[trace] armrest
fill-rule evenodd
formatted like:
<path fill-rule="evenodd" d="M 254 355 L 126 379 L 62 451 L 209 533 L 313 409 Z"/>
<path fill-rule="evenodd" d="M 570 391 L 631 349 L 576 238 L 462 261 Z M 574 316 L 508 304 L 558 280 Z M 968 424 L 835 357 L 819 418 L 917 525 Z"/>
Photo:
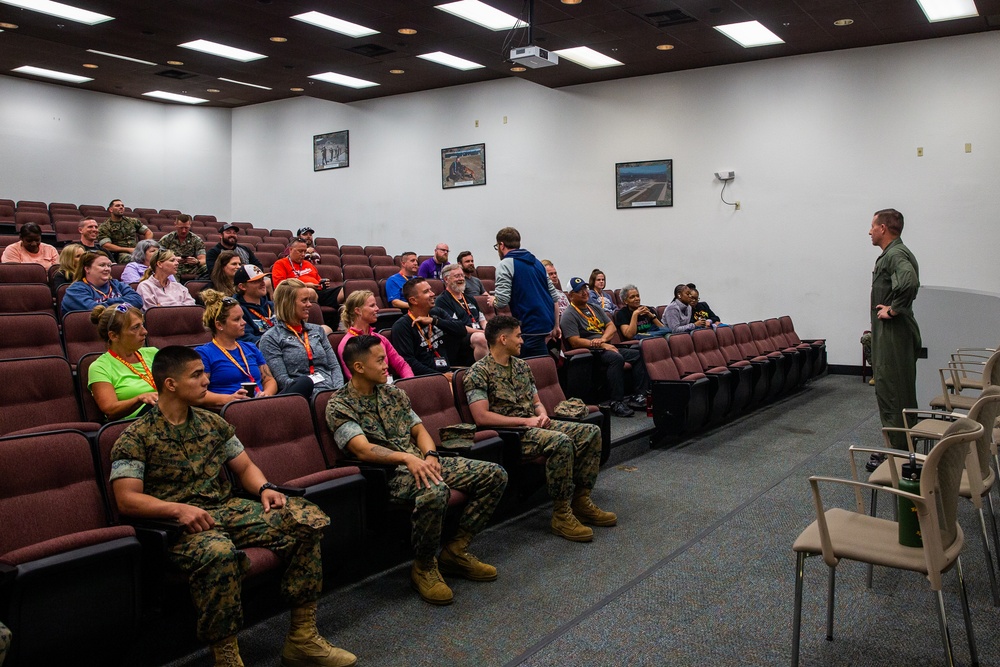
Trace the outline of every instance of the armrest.
<path fill-rule="evenodd" d="M 300 487 L 296 487 L 281 485 L 277 485 L 277 490 L 287 496 L 292 497 L 296 496 L 300 497 L 305 495 L 305 489 Z"/>
<path fill-rule="evenodd" d="M 857 463 L 855 452 L 870 454 L 880 454 L 888 457 L 909 459 L 910 454 L 901 450 L 870 447 L 856 446 L 849 446 L 849 459 L 851 470 L 851 476 L 853 480 L 859 481 Z M 898 487 L 898 478 L 895 466 L 890 467 L 890 474 L 892 481 L 894 487 Z M 920 454 L 915 454 L 916 460 L 923 462 L 927 456 Z"/>
<path fill-rule="evenodd" d="M 15 566 L 0 562 L 0 585 L 3 585 L 15 578 L 18 568 Z"/>

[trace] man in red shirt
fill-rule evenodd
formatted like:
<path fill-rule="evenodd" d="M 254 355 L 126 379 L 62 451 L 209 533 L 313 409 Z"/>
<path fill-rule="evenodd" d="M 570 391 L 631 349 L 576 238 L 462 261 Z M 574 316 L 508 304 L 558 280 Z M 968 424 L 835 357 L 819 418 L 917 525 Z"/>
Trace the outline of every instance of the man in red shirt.
<path fill-rule="evenodd" d="M 297 278 L 316 291 L 320 306 L 327 306 L 333 309 L 332 313 L 324 312 L 324 322 L 335 331 L 339 323 L 339 308 L 344 299 L 342 287 L 330 287 L 330 280 L 321 278 L 317 268 L 313 263 L 306 259 L 308 244 L 304 239 L 297 237 L 290 242 L 288 249 L 288 256 L 280 259 L 273 264 L 271 271 L 272 282 L 275 289 L 283 281 L 290 278 Z"/>

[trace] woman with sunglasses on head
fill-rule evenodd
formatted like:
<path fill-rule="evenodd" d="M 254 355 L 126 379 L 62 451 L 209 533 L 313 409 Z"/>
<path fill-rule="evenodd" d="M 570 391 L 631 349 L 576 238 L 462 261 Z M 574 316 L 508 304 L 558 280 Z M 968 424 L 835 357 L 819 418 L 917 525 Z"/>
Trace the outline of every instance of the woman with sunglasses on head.
<path fill-rule="evenodd" d="M 156 404 L 158 396 L 151 369 L 157 348 L 145 347 L 146 331 L 141 310 L 129 304 L 124 303 L 111 306 L 98 305 L 91 311 L 91 320 L 98 328 L 98 333 L 108 347 L 108 351 L 96 359 L 89 368 L 88 386 L 100 410 L 111 420 L 136 417 Z"/>
<path fill-rule="evenodd" d="M 340 319 L 347 327 L 347 335 L 340 341 L 337 352 L 346 381 L 351 379 L 351 374 L 342 360 L 344 348 L 349 338 L 360 335 L 371 335 L 379 338 L 386 352 L 389 369 L 393 378 L 400 379 L 413 377 L 414 373 L 410 366 L 395 349 L 387 338 L 372 329 L 377 320 L 378 308 L 374 294 L 368 290 L 358 290 L 349 295 L 341 307 Z"/>
<path fill-rule="evenodd" d="M 75 311 L 92 311 L 97 305 L 112 306 L 116 304 L 125 303 L 140 309 L 143 304 L 142 299 L 129 285 L 111 278 L 111 259 L 103 252 L 86 252 L 80 259 L 75 276 L 75 280 L 67 289 L 61 304 L 63 314 Z"/>
<path fill-rule="evenodd" d="M 231 401 L 263 396 L 270 396 L 279 393 L 277 383 L 259 349 L 251 343 L 239 340 L 244 335 L 245 323 L 242 309 L 236 299 L 211 289 L 206 289 L 200 293 L 205 306 L 203 322 L 213 335 L 212 341 L 195 349 L 202 359 L 210 380 L 207 394 L 202 404 L 206 407 L 220 407 Z M 297 393 L 308 399 L 312 394 L 313 383 L 307 376 L 289 383 L 282 393 Z M 254 383 L 252 391 L 243 385 Z"/>
<path fill-rule="evenodd" d="M 259 347 L 281 389 L 289 388 L 296 379 L 307 378 L 313 383 L 310 397 L 324 390 L 338 389 L 345 384 L 340 364 L 323 328 L 307 321 L 316 292 L 298 278 L 288 278 L 281 282 L 275 290 L 274 299 L 278 322 L 261 337 Z"/>
<path fill-rule="evenodd" d="M 196 305 L 195 300 L 187 288 L 174 279 L 179 265 L 179 259 L 171 249 L 160 249 L 153 255 L 140 283 L 136 289 L 143 301 L 143 311 L 155 306 L 177 306 Z"/>

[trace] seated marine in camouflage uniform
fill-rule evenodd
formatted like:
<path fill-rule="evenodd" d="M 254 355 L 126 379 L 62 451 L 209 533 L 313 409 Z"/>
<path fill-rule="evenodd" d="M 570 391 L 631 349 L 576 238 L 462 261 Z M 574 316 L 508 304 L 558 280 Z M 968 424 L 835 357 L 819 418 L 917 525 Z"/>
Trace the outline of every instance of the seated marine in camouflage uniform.
<path fill-rule="evenodd" d="M 440 457 L 430 435 L 412 409 L 407 393 L 387 383 L 388 369 L 385 350 L 378 337 L 359 335 L 348 340 L 343 349 L 343 360 L 352 373 L 351 380 L 328 402 L 326 414 L 327 423 L 338 446 L 364 461 L 397 466 L 388 484 L 393 499 L 414 501 L 411 538 L 416 557 L 411 570 L 411 583 L 426 602 L 442 605 L 452 603 L 453 592 L 440 575 L 441 571 L 475 581 L 494 581 L 497 576 L 496 568 L 480 561 L 466 550 L 473 536 L 484 528 L 506 488 L 507 474 L 498 464 L 459 457 Z M 441 541 L 442 526 L 451 489 L 458 489 L 471 498 L 463 510 L 455 538 L 441 549 L 440 558 L 435 558 Z"/>
<path fill-rule="evenodd" d="M 116 263 L 128 263 L 134 250 L 138 239 L 153 239 L 153 233 L 140 219 L 124 217 L 124 204 L 120 199 L 114 199 L 109 206 L 110 217 L 99 226 L 97 243 Z"/>
<path fill-rule="evenodd" d="M 175 221 L 175 230 L 164 235 L 159 241 L 161 247 L 172 251 L 181 259 L 178 272 L 183 276 L 185 280 L 197 277 L 204 277 L 208 275 L 206 264 L 206 251 L 203 239 L 190 231 L 192 224 L 191 216 L 186 214 L 179 214 Z"/>
<path fill-rule="evenodd" d="M 522 344 L 520 324 L 516 318 L 498 315 L 488 322 L 485 333 L 490 353 L 471 367 L 464 379 L 464 387 L 476 425 L 482 427 L 527 427 L 520 440 L 522 451 L 527 457 L 546 455 L 546 476 L 548 493 L 555 503 L 551 527 L 553 533 L 568 540 L 581 542 L 592 541 L 594 531 L 581 523 L 599 526 L 614 526 L 617 522 L 616 514 L 598 508 L 590 498 L 600 466 L 601 434 L 598 426 L 550 419 L 539 399 L 530 368 L 527 363 L 518 357 Z"/>
<path fill-rule="evenodd" d="M 158 404 L 126 429 L 111 450 L 111 480 L 119 511 L 125 516 L 177 520 L 186 530 L 170 550 L 171 562 L 187 574 L 197 614 L 197 635 L 211 644 L 216 665 L 242 666 L 236 636 L 242 624 L 241 581 L 250 565 L 241 548 L 255 546 L 270 549 L 287 564 L 281 583 L 282 594 L 292 605 L 291 627 L 282 651 L 282 666 L 316 665 L 346 667 L 356 664 L 355 655 L 331 645 L 318 633 L 315 623 L 316 603 L 322 588 L 320 538 L 330 519 L 313 504 L 300 498 L 285 498 L 251 461 L 231 425 L 212 412 L 191 407 L 205 396 L 209 381 L 199 354 L 188 347 L 170 346 L 158 351 L 151 370 L 159 393 Z M 219 472 L 225 464 L 246 490 L 259 490 L 260 501 L 233 496 L 230 483 Z"/>

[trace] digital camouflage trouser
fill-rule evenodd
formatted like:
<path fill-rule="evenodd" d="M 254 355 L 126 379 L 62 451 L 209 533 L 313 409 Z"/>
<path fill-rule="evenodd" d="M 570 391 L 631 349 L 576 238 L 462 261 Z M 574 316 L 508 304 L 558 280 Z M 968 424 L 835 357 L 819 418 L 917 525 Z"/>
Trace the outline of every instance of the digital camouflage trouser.
<path fill-rule="evenodd" d="M 441 457 L 440 462 L 444 483 L 417 490 L 414 477 L 405 467 L 397 470 L 389 484 L 391 497 L 398 500 L 412 500 L 416 503 L 413 511 L 411 539 L 417 560 L 428 560 L 436 556 L 439 549 L 443 522 L 451 489 L 459 490 L 471 497 L 460 517 L 459 528 L 474 535 L 483 529 L 492 515 L 506 487 L 507 481 L 506 471 L 498 464 L 459 457 Z"/>
<path fill-rule="evenodd" d="M 602 445 L 600 428 L 593 424 L 553 420 L 547 428 L 530 428 L 521 437 L 522 455 L 529 457 L 547 455 L 546 474 L 548 493 L 553 500 L 571 500 L 575 490 L 590 490 L 594 487 L 600 465 L 600 457 Z"/>
<path fill-rule="evenodd" d="M 230 498 L 222 507 L 207 509 L 215 521 L 214 529 L 193 534 L 185 533 L 171 549 L 171 560 L 188 575 L 192 598 L 198 613 L 197 636 L 205 642 L 215 642 L 235 634 L 242 627 L 241 581 L 251 564 L 240 548 L 263 547 L 272 551 L 287 564 L 281 583 L 281 593 L 294 606 L 317 600 L 322 588 L 322 565 L 320 543 L 323 528 L 329 525 L 329 517 L 313 504 L 298 497 L 287 498 L 286 507 L 265 513 L 261 502 L 242 498 Z"/>

